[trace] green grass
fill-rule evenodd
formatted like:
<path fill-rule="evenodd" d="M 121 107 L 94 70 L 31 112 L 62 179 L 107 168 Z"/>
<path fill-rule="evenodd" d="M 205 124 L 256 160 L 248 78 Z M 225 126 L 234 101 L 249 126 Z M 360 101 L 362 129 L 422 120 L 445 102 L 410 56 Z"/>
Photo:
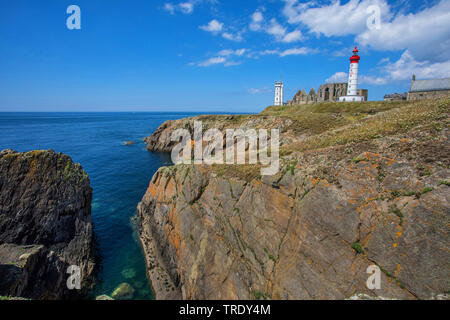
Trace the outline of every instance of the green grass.
<path fill-rule="evenodd" d="M 398 217 L 399 217 L 400 221 L 399 225 L 402 225 L 403 224 L 403 220 L 404 216 L 400 209 L 398 208 L 396 204 L 395 204 L 391 207 L 390 212 L 394 214 Z"/>
<path fill-rule="evenodd" d="M 355 252 L 359 254 L 363 254 L 364 252 L 364 251 L 360 243 L 356 242 L 352 244 L 351 247 Z"/>
<path fill-rule="evenodd" d="M 295 169 L 295 165 L 288 165 L 286 168 L 287 171 L 291 173 L 291 175 L 294 175 Z"/>
<path fill-rule="evenodd" d="M 374 115 L 369 116 L 363 113 L 358 113 L 358 116 L 354 116 L 354 121 L 350 121 L 348 126 L 329 132 L 325 132 L 336 124 L 336 127 L 343 127 L 339 120 L 336 122 L 331 116 L 329 120 L 335 124 L 324 125 L 319 122 L 314 124 L 317 126 L 322 126 L 324 130 L 317 128 L 312 132 L 322 132 L 309 137 L 297 143 L 283 147 L 281 152 L 288 155 L 290 151 L 304 151 L 333 146 L 370 140 L 394 134 L 404 133 L 418 126 L 425 126 L 435 122 L 448 122 L 448 118 L 450 99 L 445 98 L 440 99 L 426 100 L 414 102 L 404 102 L 397 104 L 392 104 L 380 102 L 372 104 L 376 110 Z M 329 106 L 330 109 L 342 107 L 342 112 L 339 116 L 345 117 L 345 111 L 349 108 L 339 103 L 333 103 L 337 106 Z M 352 107 L 358 109 L 359 103 Z M 287 107 L 276 107 L 279 108 L 289 108 Z"/>
<path fill-rule="evenodd" d="M 263 292 L 259 290 L 253 290 L 252 292 L 255 300 L 259 300 L 263 299 L 266 300 L 270 298 L 268 295 Z"/>
<path fill-rule="evenodd" d="M 335 113 L 346 113 L 355 115 L 362 114 L 374 114 L 378 112 L 389 110 L 406 104 L 406 102 L 395 102 L 373 101 L 360 103 L 347 103 L 327 102 L 307 105 L 289 106 L 271 106 L 266 108 L 260 115 L 283 116 L 290 116 L 301 115 L 308 112 L 320 114 Z"/>
<path fill-rule="evenodd" d="M 233 178 L 237 178 L 241 180 L 249 182 L 255 179 L 261 179 L 261 164 L 251 165 L 249 164 L 237 165 L 215 164 L 211 166 L 215 171 L 218 177 L 221 177 L 227 179 Z"/>
<path fill-rule="evenodd" d="M 423 195 L 430 192 L 434 190 L 434 188 L 430 187 L 426 187 L 424 188 L 419 192 L 419 196 Z"/>

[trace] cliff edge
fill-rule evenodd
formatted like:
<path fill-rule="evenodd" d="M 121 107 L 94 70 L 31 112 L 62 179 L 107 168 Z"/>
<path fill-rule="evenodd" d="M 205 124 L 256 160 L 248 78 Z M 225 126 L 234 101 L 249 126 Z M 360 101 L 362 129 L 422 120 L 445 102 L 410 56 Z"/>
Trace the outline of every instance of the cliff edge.
<path fill-rule="evenodd" d="M 87 173 L 79 165 L 74 163 L 69 156 L 51 151 L 37 151 L 18 153 L 12 150 L 3 150 L 0 155 L 0 295 L 21 297 L 35 299 L 68 299 L 84 293 L 93 285 L 94 255 L 94 247 L 91 217 L 91 207 L 92 191 Z M 67 268 L 73 265 L 79 267 L 81 272 L 81 290 L 68 290 L 66 283 L 68 277 Z"/>
<path fill-rule="evenodd" d="M 138 209 L 141 225 L 140 238 L 145 251 L 149 276 L 158 299 L 345 299 L 357 295 L 395 299 L 434 299 L 450 290 L 450 250 L 448 237 L 450 225 L 450 197 L 449 98 L 416 102 L 388 103 L 319 104 L 312 106 L 270 107 L 259 115 L 239 116 L 209 116 L 209 123 L 244 128 L 257 127 L 264 124 L 280 126 L 283 144 L 280 151 L 282 166 L 277 175 L 260 177 L 257 166 L 221 165 L 178 165 L 160 169 L 154 176 Z M 169 151 L 171 147 L 166 138 L 180 125 L 188 128 L 198 117 L 164 123 L 147 141 L 149 149 Z M 368 289 L 367 284 L 369 266 L 380 268 L 381 274 L 381 289 Z"/>

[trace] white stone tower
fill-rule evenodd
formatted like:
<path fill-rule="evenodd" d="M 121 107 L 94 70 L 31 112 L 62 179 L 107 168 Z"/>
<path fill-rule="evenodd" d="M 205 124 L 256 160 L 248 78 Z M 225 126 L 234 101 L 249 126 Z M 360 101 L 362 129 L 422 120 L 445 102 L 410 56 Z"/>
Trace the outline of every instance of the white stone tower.
<path fill-rule="evenodd" d="M 275 91 L 274 106 L 282 106 L 284 102 L 284 85 L 282 81 L 278 82 L 275 82 Z"/>
<path fill-rule="evenodd" d="M 350 64 L 349 77 L 348 84 L 347 95 L 339 98 L 339 101 L 342 102 L 346 101 L 349 102 L 361 102 L 365 100 L 364 96 L 358 96 L 358 76 L 360 56 L 358 54 L 358 50 L 356 46 L 353 51 L 353 55 L 350 59 Z"/>

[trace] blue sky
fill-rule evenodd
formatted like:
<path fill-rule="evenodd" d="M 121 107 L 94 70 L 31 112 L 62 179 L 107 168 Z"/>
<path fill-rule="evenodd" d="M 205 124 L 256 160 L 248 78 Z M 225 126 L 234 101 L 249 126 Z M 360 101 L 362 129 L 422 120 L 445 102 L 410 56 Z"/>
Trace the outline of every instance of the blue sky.
<path fill-rule="evenodd" d="M 212 111 L 257 112 L 273 102 L 273 84 L 281 75 L 285 85 L 285 100 L 290 99 L 298 89 L 316 89 L 327 81 L 346 81 L 352 46 L 359 45 L 361 58 L 360 68 L 361 88 L 369 88 L 369 100 L 379 100 L 387 93 L 408 91 L 412 72 L 419 78 L 450 77 L 450 0 L 404 1 L 371 0 L 329 1 L 267 0 L 244 1 L 230 0 L 116 0 L 112 1 L 98 0 L 0 0 L 0 111 Z M 66 27 L 67 7 L 74 4 L 81 8 L 81 30 L 70 30 Z M 368 28 L 367 21 L 373 11 L 367 11 L 370 6 L 376 6 L 380 13 L 379 28 Z"/>

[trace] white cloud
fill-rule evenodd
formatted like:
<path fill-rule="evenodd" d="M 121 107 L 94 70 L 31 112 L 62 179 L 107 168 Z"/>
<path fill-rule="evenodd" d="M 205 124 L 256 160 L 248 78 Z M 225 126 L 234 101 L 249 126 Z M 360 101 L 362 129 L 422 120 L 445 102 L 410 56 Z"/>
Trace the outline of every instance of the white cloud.
<path fill-rule="evenodd" d="M 258 53 L 261 55 L 277 55 L 281 57 L 283 57 L 293 55 L 304 55 L 316 53 L 319 52 L 315 49 L 313 49 L 306 47 L 303 47 L 299 48 L 295 48 L 287 49 L 282 51 L 278 50 L 265 50 Z"/>
<path fill-rule="evenodd" d="M 283 8 L 282 13 L 288 18 L 288 22 L 291 23 L 296 23 L 298 19 L 299 12 L 303 11 L 308 8 L 316 4 L 312 1 L 304 3 L 299 3 L 298 0 L 282 0 L 286 3 Z"/>
<path fill-rule="evenodd" d="M 169 3 L 165 3 L 164 6 L 164 10 L 168 11 L 169 13 L 173 15 L 174 14 L 175 14 L 176 7 L 173 4 Z"/>
<path fill-rule="evenodd" d="M 387 84 L 389 80 L 388 78 L 372 76 L 361 75 L 360 78 L 360 83 L 362 84 L 381 85 Z"/>
<path fill-rule="evenodd" d="M 382 59 L 378 62 L 378 65 L 380 65 L 390 62 L 390 57 L 386 57 Z"/>
<path fill-rule="evenodd" d="M 280 53 L 280 51 L 278 50 L 265 50 L 258 53 L 261 55 L 279 55 Z"/>
<path fill-rule="evenodd" d="M 348 74 L 345 72 L 337 72 L 333 75 L 324 81 L 327 83 L 336 83 L 347 82 L 348 80 Z"/>
<path fill-rule="evenodd" d="M 182 2 L 177 4 L 171 3 L 166 3 L 164 4 L 163 9 L 173 15 L 177 12 L 179 12 L 185 14 L 191 14 L 194 10 L 194 8 L 195 4 L 199 1 L 194 0 L 190 0 L 192 1 Z"/>
<path fill-rule="evenodd" d="M 266 87 L 258 88 L 252 88 L 248 89 L 248 92 L 252 94 L 269 93 L 273 92 L 272 91 L 269 87 L 265 86 Z"/>
<path fill-rule="evenodd" d="M 206 60 L 197 64 L 199 66 L 203 67 L 207 67 L 218 64 L 225 64 L 227 61 L 225 57 L 220 57 L 221 56 L 217 57 L 213 57 Z"/>
<path fill-rule="evenodd" d="M 179 12 L 183 14 L 190 14 L 194 12 L 195 6 L 196 6 L 202 3 L 209 3 L 213 5 L 218 1 L 214 0 L 186 0 L 183 2 L 176 3 L 171 3 L 169 2 L 164 4 L 163 9 L 173 15 L 177 12 Z"/>
<path fill-rule="evenodd" d="M 225 49 L 225 50 L 220 51 L 218 54 L 221 56 L 229 56 L 233 54 L 234 54 L 234 50 Z"/>
<path fill-rule="evenodd" d="M 429 60 L 435 62 L 449 61 L 450 57 L 450 0 L 443 0 L 431 8 L 427 8 L 415 14 L 410 14 L 406 15 L 400 14 L 395 17 L 391 22 L 385 22 L 381 24 L 380 30 L 366 30 L 357 37 L 357 41 L 363 45 L 378 50 L 406 50 L 417 59 L 422 60 Z"/>
<path fill-rule="evenodd" d="M 227 62 L 223 65 L 227 67 L 233 66 L 237 66 L 242 64 L 242 62 L 238 61 L 231 61 Z"/>
<path fill-rule="evenodd" d="M 309 32 L 328 37 L 351 35 L 356 35 L 355 41 L 364 47 L 380 51 L 400 51 L 408 50 L 411 55 L 419 61 L 443 62 L 450 60 L 450 0 L 443 0 L 423 3 L 425 8 L 418 12 L 406 14 L 404 9 L 395 14 L 394 12 L 398 5 L 390 6 L 386 0 L 350 0 L 344 4 L 342 0 L 333 0 L 325 5 L 321 2 L 311 1 L 302 4 L 297 0 L 284 0 L 285 4 L 282 12 L 287 19 L 289 23 L 300 25 L 307 28 Z M 370 23 L 373 12 L 367 10 L 374 5 L 380 9 L 380 28 L 368 28 L 368 19 Z"/>
<path fill-rule="evenodd" d="M 242 35 L 243 31 L 238 31 L 240 32 L 233 33 L 227 30 L 229 28 L 225 28 L 223 23 L 222 23 L 215 19 L 213 19 L 206 25 L 200 26 L 199 28 L 203 30 L 211 33 L 214 35 L 221 33 L 222 37 L 225 39 L 238 42 L 242 41 L 243 39 Z"/>
<path fill-rule="evenodd" d="M 286 28 L 279 24 L 275 18 L 272 18 L 270 22 L 270 23 L 266 29 L 266 32 L 277 37 L 280 37 L 284 36 L 286 32 Z"/>
<path fill-rule="evenodd" d="M 214 19 L 215 20 L 211 20 L 207 25 L 200 26 L 199 28 L 205 31 L 210 32 L 214 34 L 216 34 L 222 31 L 223 29 L 223 23 L 220 22 Z"/>
<path fill-rule="evenodd" d="M 250 31 L 262 31 L 270 35 L 274 36 L 276 41 L 290 43 L 302 40 L 304 38 L 302 32 L 298 29 L 288 33 L 288 29 L 281 24 L 273 17 L 269 22 L 266 22 L 262 13 L 259 9 L 253 13 L 249 27 Z"/>
<path fill-rule="evenodd" d="M 411 79 L 412 73 L 416 75 L 418 79 L 445 78 L 450 76 L 450 61 L 440 62 L 418 61 L 413 57 L 409 51 L 405 51 L 399 60 L 393 63 L 386 65 L 383 70 L 391 80 L 407 80 Z"/>
<path fill-rule="evenodd" d="M 273 55 L 281 57 L 300 55 L 315 54 L 319 50 L 306 47 L 295 47 L 290 49 L 282 50 L 273 50 L 255 51 L 245 48 L 238 49 L 234 50 L 229 49 L 225 49 L 218 52 L 212 57 L 200 62 L 193 62 L 189 63 L 190 66 L 194 66 L 207 67 L 215 65 L 221 64 L 227 67 L 230 66 L 236 66 L 242 64 L 244 59 L 257 59 L 262 56 Z M 236 61 L 236 59 L 240 60 L 242 61 Z"/>
<path fill-rule="evenodd" d="M 222 35 L 222 37 L 228 40 L 235 41 L 239 42 L 243 40 L 242 34 L 243 33 L 239 32 L 235 34 L 228 32 L 223 32 Z"/>
<path fill-rule="evenodd" d="M 262 10 L 258 10 L 254 12 L 251 17 L 251 22 L 249 26 L 249 29 L 253 31 L 260 31 L 262 28 L 262 24 L 264 21 L 264 17 L 261 11 Z"/>
<path fill-rule="evenodd" d="M 242 49 L 232 50 L 227 49 L 223 50 L 218 53 L 219 56 L 230 56 L 232 55 L 241 56 L 245 54 L 246 51 L 247 53 L 247 49 L 243 48 Z"/>
<path fill-rule="evenodd" d="M 312 53 L 311 49 L 306 47 L 301 47 L 303 48 L 294 48 L 285 50 L 280 53 L 280 57 L 283 57 L 291 55 L 306 55 L 310 53 Z"/>
<path fill-rule="evenodd" d="M 178 5 L 182 13 L 187 14 L 191 14 L 194 10 L 194 4 L 189 2 L 183 2 L 185 3 L 181 3 Z"/>
<path fill-rule="evenodd" d="M 234 57 L 242 57 L 249 50 L 245 48 L 241 48 L 241 49 L 232 50 L 228 49 L 223 50 L 217 53 L 215 56 L 208 59 L 207 60 L 196 63 L 191 63 L 188 65 L 194 66 L 194 65 L 202 67 L 207 67 L 215 65 L 221 64 L 227 67 L 240 65 L 243 62 L 239 61 L 235 61 L 231 59 Z"/>
<path fill-rule="evenodd" d="M 289 43 L 298 41 L 302 39 L 303 37 L 303 36 L 300 30 L 296 30 L 289 33 L 285 34 L 282 40 L 284 42 Z"/>
<path fill-rule="evenodd" d="M 367 21 L 370 15 L 366 10 L 372 5 L 377 5 L 380 9 L 380 13 L 383 20 L 390 16 L 390 10 L 389 6 L 385 0 L 351 0 L 341 6 L 341 1 L 337 0 L 333 0 L 331 4 L 322 6 L 318 6 L 315 2 L 311 1 L 306 3 L 299 3 L 298 0 L 285 0 L 285 5 L 283 9 L 283 13 L 287 18 L 289 23 L 301 23 L 307 26 L 310 32 L 318 34 L 323 34 L 328 37 L 333 36 L 339 36 L 351 34 L 357 34 L 364 31 L 367 27 Z"/>

